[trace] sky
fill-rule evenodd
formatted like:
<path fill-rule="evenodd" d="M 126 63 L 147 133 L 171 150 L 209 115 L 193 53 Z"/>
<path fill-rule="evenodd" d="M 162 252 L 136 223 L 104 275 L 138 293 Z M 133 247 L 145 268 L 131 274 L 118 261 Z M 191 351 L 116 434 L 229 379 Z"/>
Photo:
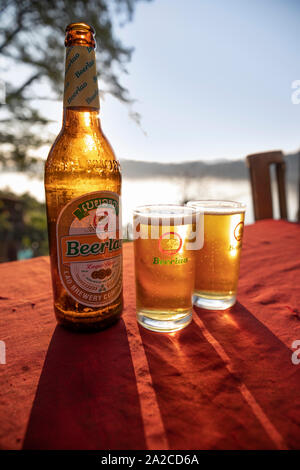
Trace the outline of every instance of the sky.
<path fill-rule="evenodd" d="M 251 153 L 276 149 L 291 152 L 297 151 L 300 146 L 300 104 L 292 104 L 292 83 L 300 78 L 300 0 L 187 0 L 155 0 L 149 3 L 137 3 L 133 21 L 121 28 L 116 26 L 115 31 L 126 46 L 132 46 L 136 49 L 128 66 L 128 75 L 121 76 L 121 83 L 129 89 L 131 97 L 137 100 L 132 109 L 142 115 L 142 129 L 131 119 L 127 107 L 108 94 L 101 104 L 101 120 L 103 128 L 119 159 L 129 159 L 165 162 L 176 162 L 196 160 L 240 159 Z M 54 133 L 58 131 L 61 124 L 61 103 L 56 103 L 52 110 L 57 122 L 52 128 Z"/>

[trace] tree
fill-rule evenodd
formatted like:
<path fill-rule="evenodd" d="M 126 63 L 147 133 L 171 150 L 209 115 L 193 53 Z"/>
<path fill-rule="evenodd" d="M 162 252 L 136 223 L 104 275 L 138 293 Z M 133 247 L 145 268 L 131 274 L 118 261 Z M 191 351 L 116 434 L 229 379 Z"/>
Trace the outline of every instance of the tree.
<path fill-rule="evenodd" d="M 0 191 L 0 237 L 1 241 L 0 250 L 0 262 L 18 259 L 16 258 L 22 252 L 27 252 L 29 257 L 47 255 L 48 251 L 47 222 L 45 204 L 38 201 L 27 193 L 17 196 L 7 191 Z"/>
<path fill-rule="evenodd" d="M 115 36 L 113 29 L 113 18 L 120 18 L 124 23 L 132 19 L 136 2 L 141 0 L 32 0 L 0 0 L 0 13 L 2 26 L 0 30 L 0 55 L 2 72 L 9 70 L 14 79 L 6 84 L 6 99 L 0 110 L 0 165 L 9 166 L 22 170 L 33 168 L 38 159 L 34 155 L 34 151 L 43 145 L 50 143 L 47 128 L 49 120 L 37 104 L 46 100 L 61 100 L 63 91 L 64 56 L 63 37 L 65 26 L 74 21 L 84 21 L 93 25 L 95 29 L 98 46 L 96 53 L 97 57 L 98 72 L 106 86 L 105 92 L 111 94 L 128 105 L 132 102 L 128 90 L 121 85 L 117 74 L 126 72 L 126 65 L 130 60 L 133 50 L 124 46 Z"/>

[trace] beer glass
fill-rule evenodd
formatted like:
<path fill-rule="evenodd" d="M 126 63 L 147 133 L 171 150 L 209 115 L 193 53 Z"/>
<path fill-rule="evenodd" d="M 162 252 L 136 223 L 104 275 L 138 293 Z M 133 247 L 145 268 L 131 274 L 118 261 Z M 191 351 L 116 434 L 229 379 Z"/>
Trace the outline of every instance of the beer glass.
<path fill-rule="evenodd" d="M 202 210 L 204 214 L 204 244 L 202 249 L 197 251 L 196 256 L 195 294 L 193 300 L 194 304 L 199 307 L 207 309 L 220 310 L 227 309 L 235 303 L 237 290 L 244 223 L 245 207 L 242 203 L 229 201 L 202 200 L 204 201 L 192 201 L 188 202 L 187 206 L 198 208 Z"/>
<path fill-rule="evenodd" d="M 195 256 L 196 250 L 199 245 L 199 236 L 200 230 L 196 229 L 199 222 L 199 210 L 187 206 L 165 205 L 149 205 L 139 207 L 134 211 L 133 224 L 134 251 L 135 257 L 136 296 L 137 321 L 146 328 L 155 331 L 172 332 L 186 327 L 192 319 L 192 298 L 194 287 L 195 265 Z"/>

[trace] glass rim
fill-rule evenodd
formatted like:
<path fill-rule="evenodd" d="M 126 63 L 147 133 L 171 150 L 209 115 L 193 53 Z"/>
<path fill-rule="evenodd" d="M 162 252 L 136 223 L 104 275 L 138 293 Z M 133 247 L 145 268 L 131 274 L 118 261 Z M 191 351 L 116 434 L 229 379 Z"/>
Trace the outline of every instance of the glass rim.
<path fill-rule="evenodd" d="M 187 207 L 193 207 L 198 208 L 204 212 L 225 213 L 244 213 L 246 210 L 246 204 L 239 202 L 230 200 L 212 199 L 206 199 L 208 200 L 202 199 L 204 200 L 192 200 L 187 202 Z"/>
<path fill-rule="evenodd" d="M 177 217 L 191 215 L 200 214 L 201 210 L 195 207 L 185 205 L 169 204 L 147 204 L 139 206 L 132 210 L 133 215 L 137 215 L 147 217 L 161 217 L 159 218 L 168 217 Z"/>

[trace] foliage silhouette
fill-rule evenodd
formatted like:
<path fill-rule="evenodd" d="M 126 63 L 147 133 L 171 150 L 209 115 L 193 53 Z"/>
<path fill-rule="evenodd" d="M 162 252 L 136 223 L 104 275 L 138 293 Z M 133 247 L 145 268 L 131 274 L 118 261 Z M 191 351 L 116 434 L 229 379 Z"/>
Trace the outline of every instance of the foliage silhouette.
<path fill-rule="evenodd" d="M 37 150 L 43 145 L 48 145 L 53 139 L 47 131 L 48 119 L 45 111 L 47 106 L 47 100 L 61 100 L 63 91 L 64 57 L 63 37 L 66 25 L 75 21 L 84 21 L 94 26 L 98 45 L 96 53 L 98 73 L 105 86 L 104 92 L 111 94 L 123 102 L 129 104 L 133 102 L 127 89 L 120 84 L 119 73 L 126 73 L 126 65 L 130 60 L 134 49 L 124 46 L 114 33 L 113 25 L 117 18 L 121 21 L 120 25 L 132 20 L 136 3 L 142 0 L 42 0 L 0 0 L 0 11 L 2 27 L 0 29 L 0 57 L 4 66 L 4 71 L 10 70 L 14 74 L 14 78 L 10 83 L 6 83 L 6 102 L 0 106 L 0 164 L 4 167 L 12 167 L 20 170 L 33 169 L 37 170 Z M 137 113 L 131 112 L 132 117 L 138 121 L 139 117 Z"/>

